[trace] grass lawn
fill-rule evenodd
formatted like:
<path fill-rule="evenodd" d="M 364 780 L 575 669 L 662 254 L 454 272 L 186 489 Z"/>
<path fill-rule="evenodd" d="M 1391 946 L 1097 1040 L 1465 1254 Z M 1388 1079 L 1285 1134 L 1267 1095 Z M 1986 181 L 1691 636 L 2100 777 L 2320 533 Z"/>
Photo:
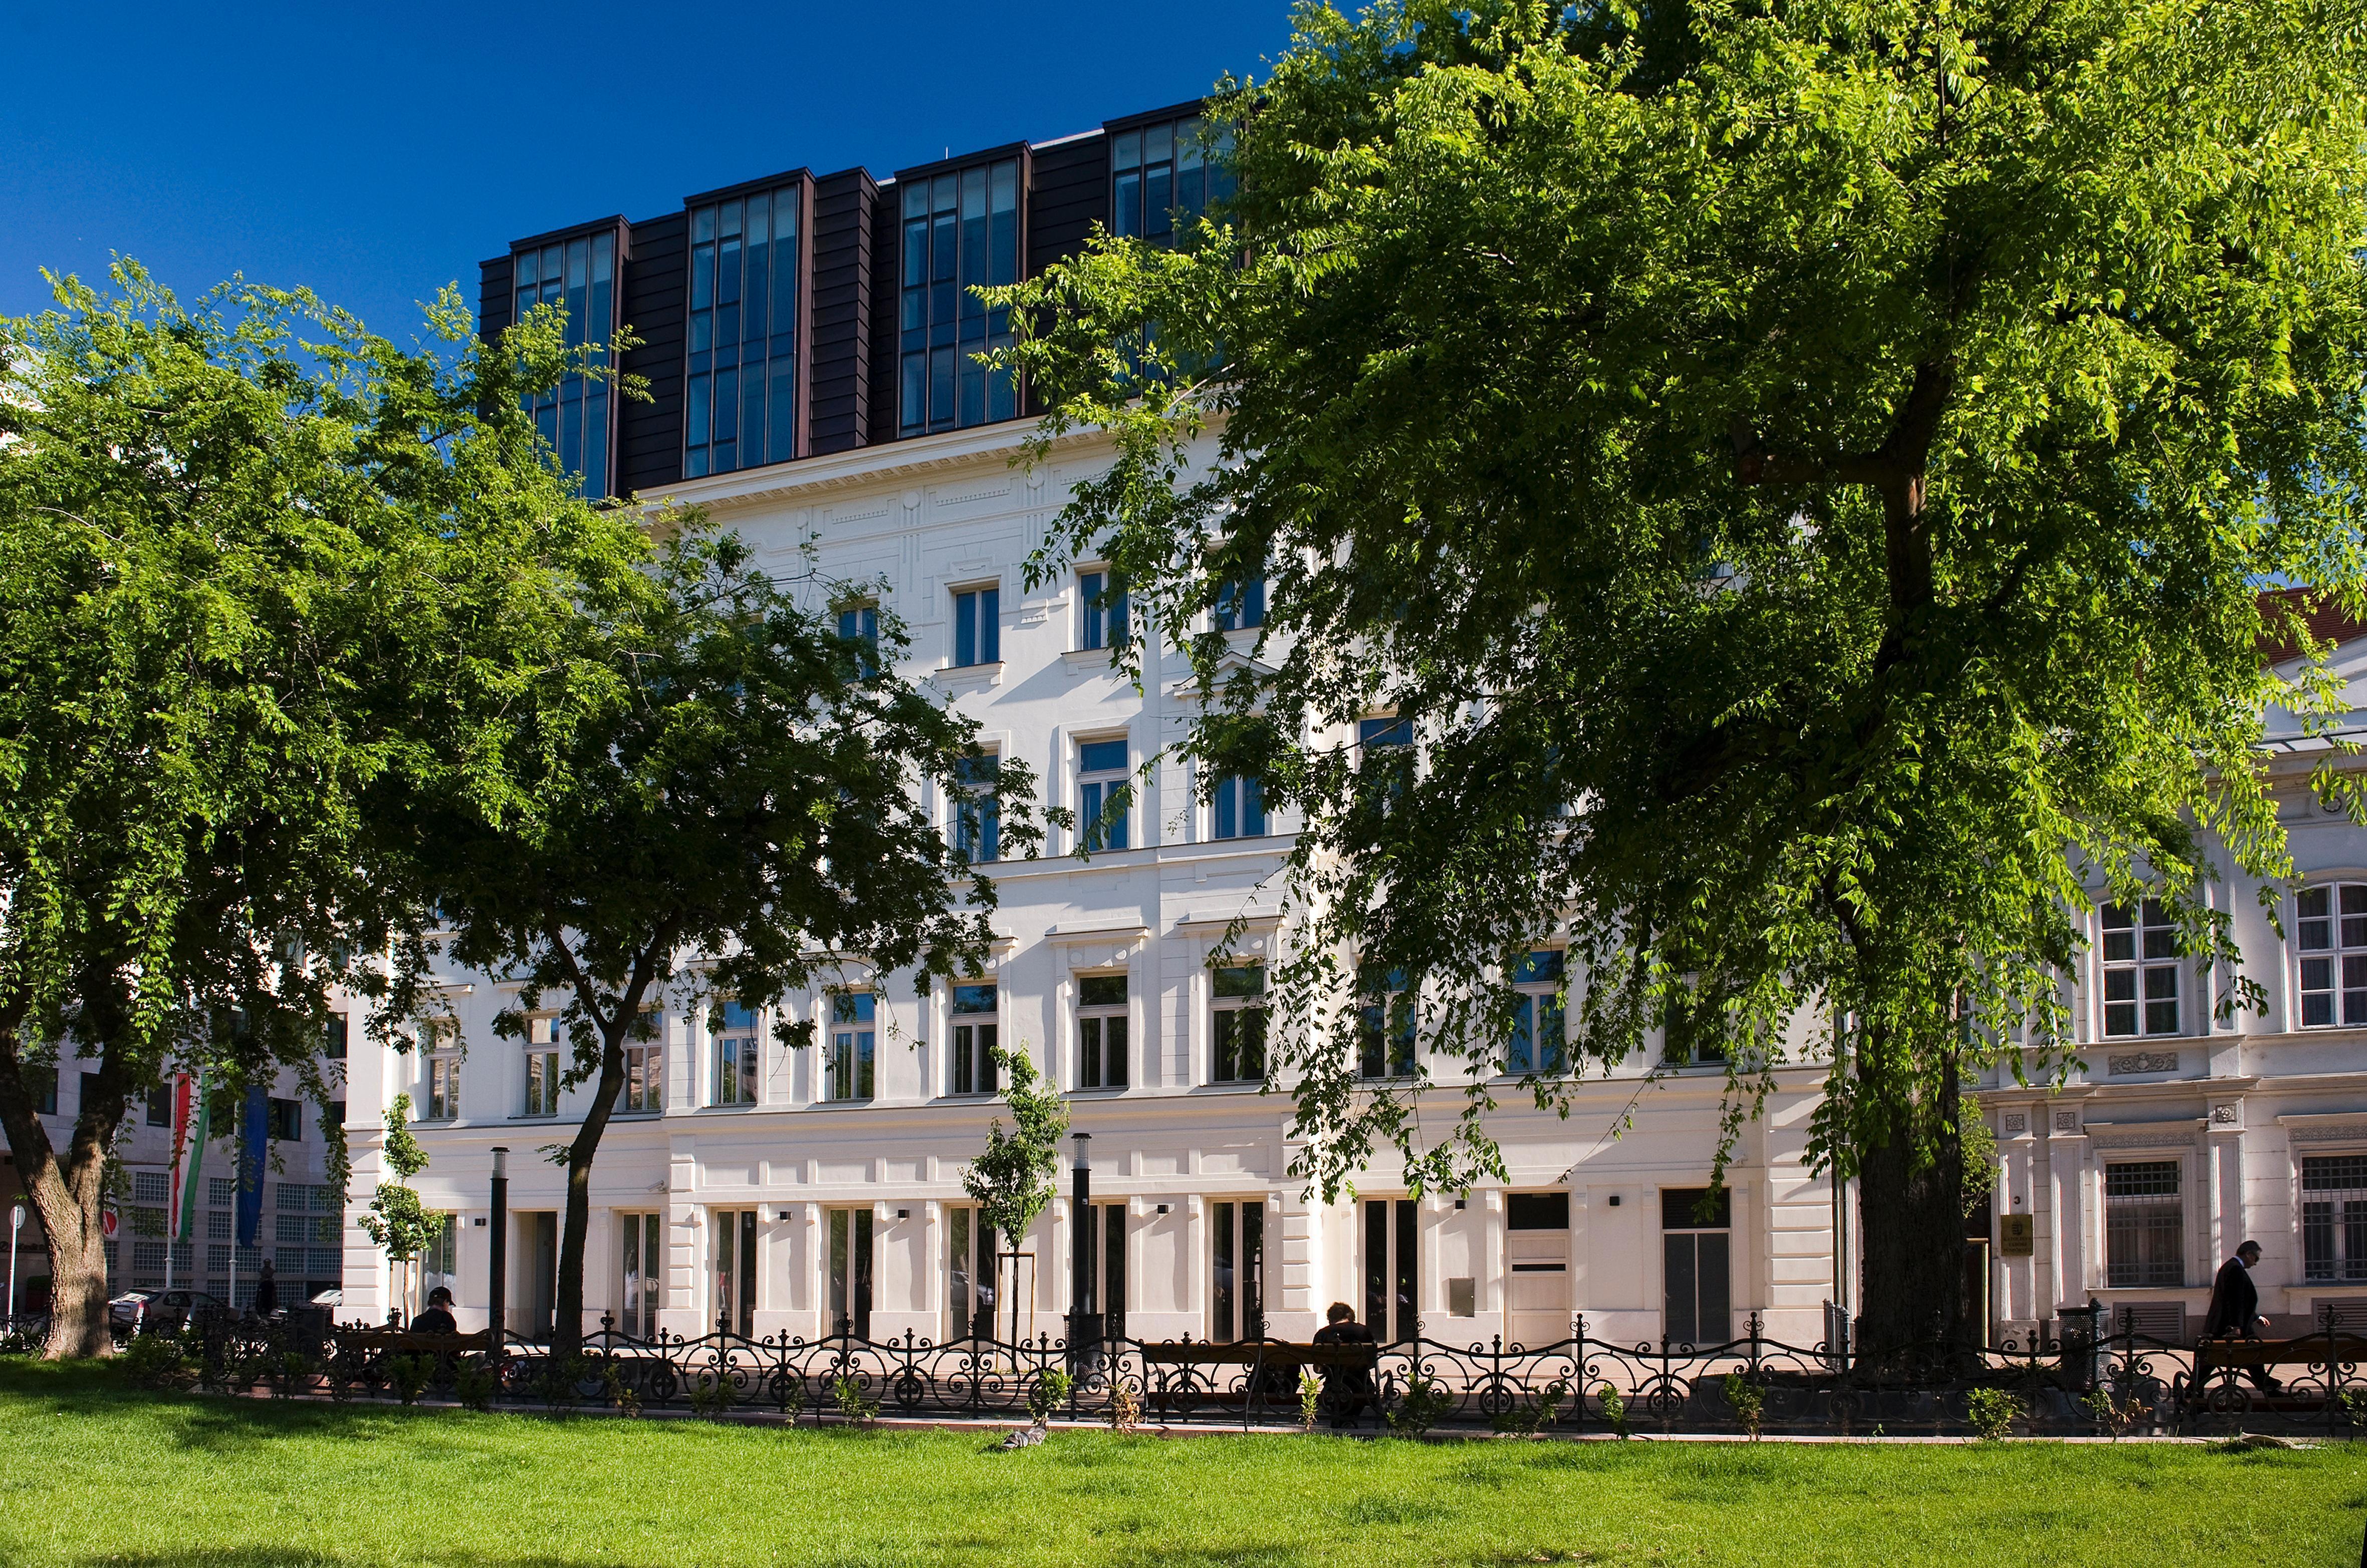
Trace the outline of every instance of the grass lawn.
<path fill-rule="evenodd" d="M 972 1430 L 786 1430 L 686 1421 L 544 1418 L 136 1394 L 108 1369 L 60 1369 L 0 1359 L 0 1561 L 11 1564 L 1160 1564 L 1870 1563 L 2354 1565 L 2367 1518 L 2367 1447 L 2228 1453 L 2189 1445 L 1925 1447 L 1381 1441 L 1275 1438 L 1172 1439 L 1057 1431 L 1044 1447 L 1005 1454 Z"/>

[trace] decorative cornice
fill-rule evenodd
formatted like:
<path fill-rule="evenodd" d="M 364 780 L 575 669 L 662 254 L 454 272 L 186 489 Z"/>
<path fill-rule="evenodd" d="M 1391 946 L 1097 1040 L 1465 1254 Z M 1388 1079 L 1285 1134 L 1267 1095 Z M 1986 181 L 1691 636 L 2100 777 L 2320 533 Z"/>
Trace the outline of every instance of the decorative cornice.
<path fill-rule="evenodd" d="M 2287 1127 L 2286 1132 L 2289 1142 L 2304 1143 L 2367 1142 L 2367 1120 Z"/>
<path fill-rule="evenodd" d="M 2180 1057 L 2177 1051 L 2162 1052 L 2140 1052 L 2112 1055 L 2107 1059 L 2110 1074 L 2118 1075 L 2162 1073 L 2174 1073 L 2179 1070 Z"/>

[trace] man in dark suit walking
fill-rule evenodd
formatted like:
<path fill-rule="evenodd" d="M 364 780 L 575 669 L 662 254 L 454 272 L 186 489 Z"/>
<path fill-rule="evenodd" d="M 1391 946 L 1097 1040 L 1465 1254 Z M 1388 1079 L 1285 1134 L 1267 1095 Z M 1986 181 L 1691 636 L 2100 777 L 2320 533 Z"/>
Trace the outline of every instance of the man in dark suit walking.
<path fill-rule="evenodd" d="M 2267 1320 L 2259 1313 L 2259 1293 L 2250 1273 L 2263 1254 L 2259 1243 L 2246 1239 L 2217 1273 L 2204 1325 L 2205 1338 L 2258 1338 Z M 2255 1385 L 2270 1394 L 2281 1392 L 2282 1384 L 2263 1368 L 2251 1368 L 2248 1374 Z"/>

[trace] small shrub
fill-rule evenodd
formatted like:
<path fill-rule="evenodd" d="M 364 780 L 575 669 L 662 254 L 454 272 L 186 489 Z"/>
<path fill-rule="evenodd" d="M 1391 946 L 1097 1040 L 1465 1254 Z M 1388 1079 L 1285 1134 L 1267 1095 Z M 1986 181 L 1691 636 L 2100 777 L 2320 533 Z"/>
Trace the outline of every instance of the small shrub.
<path fill-rule="evenodd" d="M 539 1393 L 546 1404 L 553 1409 L 571 1409 L 581 1402 L 584 1373 L 582 1354 L 568 1357 L 546 1359 L 539 1380 Z"/>
<path fill-rule="evenodd" d="M 193 1375 L 185 1346 L 178 1336 L 165 1331 L 150 1331 L 135 1336 L 119 1359 L 125 1379 L 136 1387 L 147 1389 L 166 1389 L 185 1386 Z"/>
<path fill-rule="evenodd" d="M 2340 1391 L 2337 1397 L 2338 1405 L 2351 1425 L 2367 1425 L 2367 1389 L 2353 1388 Z"/>
<path fill-rule="evenodd" d="M 637 1392 L 619 1373 L 617 1362 L 612 1358 L 606 1360 L 603 1367 L 602 1391 L 605 1400 L 621 1415 L 629 1417 L 638 1417 L 641 1410 L 641 1401 Z"/>
<path fill-rule="evenodd" d="M 424 1355 L 395 1355 L 387 1357 L 382 1367 L 389 1385 L 395 1393 L 402 1404 L 415 1404 L 432 1380 L 435 1368 L 433 1358 Z"/>
<path fill-rule="evenodd" d="M 1557 1421 L 1561 1403 L 1569 1395 L 1568 1382 L 1557 1380 L 1539 1393 L 1534 1403 L 1509 1410 L 1497 1416 L 1491 1424 L 1499 1434 L 1534 1437 Z"/>
<path fill-rule="evenodd" d="M 1319 1413 L 1321 1384 L 1316 1373 L 1302 1368 L 1297 1387 L 1301 1432 L 1312 1432 Z"/>
<path fill-rule="evenodd" d="M 709 1378 L 700 1379 L 690 1391 L 689 1404 L 694 1413 L 703 1416 L 720 1416 L 728 1413 L 736 1402 L 736 1390 L 728 1373 L 719 1371 Z"/>
<path fill-rule="evenodd" d="M 1603 1421 L 1620 1439 L 1628 1439 L 1631 1436 L 1630 1423 L 1625 1402 L 1615 1386 L 1604 1382 L 1597 1391 Z"/>
<path fill-rule="evenodd" d="M 310 1359 L 300 1352 L 289 1350 L 281 1356 L 274 1383 L 274 1395 L 279 1398 L 289 1398 L 309 1386 L 315 1369 Z"/>
<path fill-rule="evenodd" d="M 2082 1397 L 2080 1404 L 2093 1421 L 2117 1441 L 2137 1419 L 2142 1408 L 2135 1400 L 2116 1401 L 2109 1385 L 2100 1384 Z"/>
<path fill-rule="evenodd" d="M 1141 1402 L 1138 1387 L 1132 1379 L 1120 1375 L 1113 1379 L 1107 1415 L 1113 1430 L 1119 1433 L 1131 1433 L 1138 1430 L 1141 1416 Z"/>
<path fill-rule="evenodd" d="M 2010 1434 L 2012 1424 L 2021 1413 L 2020 1404 L 2010 1393 L 2001 1389 L 1976 1388 L 1967 1393 L 1968 1420 L 1982 1441 L 2001 1441 Z"/>
<path fill-rule="evenodd" d="M 1047 1427 L 1052 1413 L 1068 1401 L 1073 1389 L 1073 1377 L 1064 1370 L 1048 1367 L 1040 1371 L 1027 1395 L 1026 1406 L 1037 1427 Z"/>
<path fill-rule="evenodd" d="M 1418 1375 L 1410 1381 L 1403 1394 L 1394 1406 L 1384 1411 L 1384 1417 L 1391 1432 L 1402 1437 L 1419 1437 L 1452 1410 L 1455 1401 L 1441 1384 Z"/>
<path fill-rule="evenodd" d="M 490 1410 L 498 1387 L 498 1377 L 487 1359 L 472 1358 L 456 1364 L 454 1378 L 454 1393 L 460 1404 L 470 1410 L 482 1412 Z"/>
<path fill-rule="evenodd" d="M 1728 1374 L 1724 1381 L 1725 1396 L 1751 1441 L 1761 1441 L 1765 1390 L 1738 1374 Z"/>
<path fill-rule="evenodd" d="M 842 1416 L 850 1423 L 860 1425 L 867 1424 L 876 1418 L 880 1406 L 878 1399 L 866 1396 L 862 1383 L 854 1376 L 841 1375 L 832 1383 L 832 1394 Z"/>

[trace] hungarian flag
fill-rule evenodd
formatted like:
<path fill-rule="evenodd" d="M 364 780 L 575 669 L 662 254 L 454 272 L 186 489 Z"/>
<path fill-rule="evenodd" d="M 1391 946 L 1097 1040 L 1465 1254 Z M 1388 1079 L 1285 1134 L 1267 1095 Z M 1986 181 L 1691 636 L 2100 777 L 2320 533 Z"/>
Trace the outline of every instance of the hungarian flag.
<path fill-rule="evenodd" d="M 210 1134 L 203 1077 L 179 1074 L 173 1078 L 172 1092 L 173 1162 L 169 1196 L 168 1237 L 176 1243 L 193 1240 L 194 1213 L 200 1208 L 199 1187 L 204 1145 Z"/>

